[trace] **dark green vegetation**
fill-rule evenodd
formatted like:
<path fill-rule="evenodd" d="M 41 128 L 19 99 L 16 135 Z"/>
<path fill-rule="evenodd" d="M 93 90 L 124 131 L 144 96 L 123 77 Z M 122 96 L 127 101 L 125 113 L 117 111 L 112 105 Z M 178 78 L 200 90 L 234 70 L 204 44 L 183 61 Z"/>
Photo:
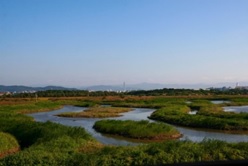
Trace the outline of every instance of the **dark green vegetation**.
<path fill-rule="evenodd" d="M 248 95 L 248 90 L 246 89 L 225 89 L 221 90 L 215 89 L 206 90 L 200 89 L 201 90 L 185 89 L 178 89 L 168 88 L 152 90 L 144 91 L 146 90 L 141 90 L 126 92 L 119 93 L 112 91 L 113 92 L 105 91 L 97 91 L 77 90 L 62 89 L 60 90 L 53 90 L 39 89 L 41 90 L 36 93 L 39 97 L 79 97 L 100 96 L 124 96 L 128 95 L 141 96 L 190 96 L 188 97 L 197 96 L 204 96 L 227 95 Z M 4 96 L 7 97 L 17 97 L 15 98 L 24 97 L 35 97 L 35 93 L 17 93 L 19 94 L 9 95 Z M 49 88 L 52 89 L 53 87 Z"/>
<path fill-rule="evenodd" d="M 160 108 L 165 107 L 169 105 L 175 105 L 173 104 L 180 105 L 186 105 L 186 103 L 187 99 L 181 98 L 170 98 L 156 97 L 145 99 L 140 99 L 136 97 L 137 98 L 128 98 L 128 96 L 125 100 L 109 102 L 107 103 L 110 104 L 114 106 L 129 107 L 147 108 Z"/>
<path fill-rule="evenodd" d="M 237 114 L 239 113 L 224 112 L 221 107 L 214 105 L 199 104 L 198 106 L 200 108 L 196 115 L 191 115 L 187 113 L 190 111 L 190 107 L 184 106 L 170 106 L 159 109 L 152 113 L 150 117 L 149 118 L 156 120 L 162 121 L 168 123 L 174 124 L 191 127 L 203 128 L 207 128 L 223 130 L 227 130 L 244 131 L 248 130 L 248 115 L 247 113 L 243 113 Z M 197 107 L 195 104 L 191 104 L 194 105 L 191 107 Z"/>
<path fill-rule="evenodd" d="M 84 158 L 90 157 L 89 161 L 85 160 L 84 164 L 78 159 L 83 156 L 83 154 L 79 155 L 75 161 L 79 165 L 89 164 L 94 165 L 122 165 L 126 166 L 131 165 L 137 166 L 144 165 L 162 165 L 172 163 L 200 162 L 205 161 L 231 160 L 242 160 L 248 158 L 248 143 L 229 144 L 222 141 L 212 141 L 206 140 L 200 143 L 194 143 L 190 141 L 168 141 L 161 143 L 155 143 L 133 147 L 106 147 L 97 153 Z"/>
<path fill-rule="evenodd" d="M 4 158 L 3 157 L 16 152 L 19 151 L 19 145 L 16 139 L 11 135 L 6 133 L 0 132 L 0 158 Z"/>
<path fill-rule="evenodd" d="M 227 143 L 222 141 L 212 140 L 208 140 L 198 143 L 187 141 L 168 141 L 157 143 L 146 144 L 133 147 L 120 147 L 106 146 L 102 145 L 93 139 L 83 128 L 69 127 L 49 122 L 43 123 L 33 121 L 33 119 L 20 113 L 28 113 L 56 109 L 68 104 L 72 105 L 91 106 L 98 104 L 107 104 L 124 105 L 131 108 L 135 105 L 139 107 L 144 107 L 157 108 L 160 110 L 171 108 L 176 108 L 172 114 L 185 115 L 193 117 L 198 116 L 207 118 L 209 117 L 226 120 L 237 120 L 246 122 L 245 114 L 240 114 L 226 113 L 221 110 L 221 106 L 234 105 L 248 105 L 248 98 L 235 96 L 183 97 L 177 97 L 170 98 L 166 97 L 122 96 L 100 96 L 102 97 L 68 98 L 50 98 L 50 100 L 43 98 L 39 98 L 37 103 L 33 97 L 20 99 L 14 98 L 4 98 L 0 99 L 0 132 L 9 134 L 17 140 L 20 147 L 20 151 L 14 154 L 6 156 L 0 160 L 0 165 L 66 165 L 158 165 L 172 163 L 197 162 L 207 161 L 230 160 L 241 160 L 248 159 L 248 143 Z M 229 103 L 215 105 L 210 102 L 211 99 L 229 100 Z M 198 115 L 188 115 L 187 112 L 191 109 L 195 109 L 199 110 Z M 204 120 L 204 129 L 208 122 Z M 193 103 L 185 103 L 190 100 Z M 226 116 L 222 119 L 218 116 Z M 197 121 L 199 119 L 192 119 Z"/>
<path fill-rule="evenodd" d="M 181 134 L 173 127 L 166 124 L 160 123 L 151 123 L 148 121 L 143 120 L 141 121 L 136 121 L 128 120 L 124 121 L 118 120 L 102 120 L 96 122 L 93 127 L 98 131 L 104 133 L 109 134 L 118 135 L 130 138 L 140 139 L 149 140 L 158 140 L 173 139 L 181 137 Z"/>
<path fill-rule="evenodd" d="M 49 109 L 61 107 L 60 103 L 53 102 L 49 101 L 44 101 L 40 102 L 34 103 L 19 104 L 11 105 L 13 104 L 3 105 L 0 108 L 0 132 L 2 132 L 10 134 L 16 138 L 21 149 L 22 150 L 14 155 L 7 156 L 0 161 L 0 165 L 61 165 L 61 164 L 65 165 L 65 163 L 73 153 L 75 153 L 88 146 L 88 143 L 94 142 L 94 146 L 97 146 L 98 144 L 83 128 L 69 127 L 49 122 L 43 123 L 35 122 L 29 117 L 18 113 L 23 112 L 47 111 Z M 13 140 L 10 139 L 12 144 L 15 144 Z M 2 145 L 1 149 L 5 147 Z"/>
<path fill-rule="evenodd" d="M 81 112 L 74 112 L 64 113 L 58 114 L 58 116 L 65 117 L 77 117 L 94 118 L 101 118 L 112 117 L 116 117 L 121 116 L 120 113 L 122 113 L 127 112 L 133 110 L 129 108 L 111 107 L 97 106 L 99 107 L 91 107 Z"/>
<path fill-rule="evenodd" d="M 248 90 L 246 89 L 225 89 L 221 90 L 215 89 L 205 90 L 201 89 L 197 90 L 189 89 L 179 89 L 167 88 L 163 88 L 165 89 L 160 89 L 144 91 L 145 90 L 136 91 L 132 91 L 127 94 L 132 95 L 137 95 L 156 96 L 194 96 L 206 96 L 223 95 L 246 95 L 248 94 Z"/>

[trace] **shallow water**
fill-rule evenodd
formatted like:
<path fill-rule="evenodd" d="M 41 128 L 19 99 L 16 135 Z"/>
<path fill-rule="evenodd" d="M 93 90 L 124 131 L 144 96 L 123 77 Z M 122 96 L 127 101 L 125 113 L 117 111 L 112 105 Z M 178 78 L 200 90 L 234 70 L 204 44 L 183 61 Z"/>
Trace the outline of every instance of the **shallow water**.
<path fill-rule="evenodd" d="M 240 112 L 248 113 L 248 106 L 226 106 L 228 107 L 223 107 L 225 112 L 231 112 L 242 113 Z"/>
<path fill-rule="evenodd" d="M 230 103 L 230 101 L 226 100 L 211 100 L 211 103 L 215 104 L 219 104 Z"/>
<path fill-rule="evenodd" d="M 192 115 L 196 115 L 198 111 L 196 110 L 191 110 L 193 111 L 189 111 L 188 114 Z"/>
<path fill-rule="evenodd" d="M 69 126 L 78 126 L 83 127 L 87 131 L 95 138 L 100 142 L 104 144 L 117 145 L 136 145 L 140 143 L 138 143 L 128 139 L 107 136 L 97 132 L 92 128 L 95 122 L 104 118 L 71 118 L 61 117 L 56 116 L 57 114 L 65 112 L 78 112 L 87 109 L 83 107 L 69 106 L 65 106 L 58 110 L 53 111 L 49 112 L 45 112 L 29 114 L 31 116 L 37 121 L 42 122 L 50 121 L 61 124 Z M 214 130 L 207 130 L 175 126 L 184 136 L 179 140 L 184 140 L 186 139 L 194 141 L 199 142 L 206 138 L 209 139 L 214 139 L 223 140 L 229 142 L 248 142 L 248 134 L 229 134 L 231 133 L 218 132 Z M 147 118 L 153 111 L 154 113 L 155 109 L 137 108 L 133 108 L 135 110 L 121 114 L 124 116 L 113 118 L 105 118 L 106 119 L 132 120 L 150 120 Z"/>

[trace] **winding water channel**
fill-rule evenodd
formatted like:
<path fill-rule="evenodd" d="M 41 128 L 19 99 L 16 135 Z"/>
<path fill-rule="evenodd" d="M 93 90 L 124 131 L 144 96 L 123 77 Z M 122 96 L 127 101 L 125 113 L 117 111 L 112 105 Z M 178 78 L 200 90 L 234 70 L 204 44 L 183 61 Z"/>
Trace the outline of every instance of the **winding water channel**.
<path fill-rule="evenodd" d="M 79 126 L 84 128 L 95 138 L 100 142 L 104 144 L 115 145 L 135 145 L 140 143 L 132 141 L 134 140 L 112 137 L 96 132 L 92 127 L 96 121 L 100 120 L 100 118 L 73 118 L 59 117 L 55 115 L 65 112 L 78 112 L 87 109 L 83 107 L 69 106 L 65 106 L 62 108 L 54 111 L 37 113 L 29 114 L 29 116 L 32 116 L 36 121 L 43 122 L 49 121 L 69 126 Z M 182 140 L 188 139 L 197 142 L 201 141 L 204 139 L 214 139 L 223 140 L 229 142 L 248 142 L 248 134 L 233 134 L 222 132 L 218 132 L 214 130 L 207 130 L 181 127 L 173 125 L 183 134 Z M 155 109 L 136 108 L 132 111 L 121 114 L 124 116 L 113 118 L 106 118 L 108 119 L 131 120 L 150 120 L 147 118 Z M 235 107 L 236 108 L 231 108 L 225 107 L 224 110 L 230 109 L 233 111 L 239 111 L 239 108 Z"/>

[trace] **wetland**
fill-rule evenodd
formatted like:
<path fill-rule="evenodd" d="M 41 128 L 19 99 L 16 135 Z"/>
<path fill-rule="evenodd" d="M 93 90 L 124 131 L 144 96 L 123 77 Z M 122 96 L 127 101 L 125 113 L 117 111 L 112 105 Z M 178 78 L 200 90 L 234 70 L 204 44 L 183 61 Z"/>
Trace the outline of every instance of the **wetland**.
<path fill-rule="evenodd" d="M 248 103 L 248 98 L 243 96 L 200 97 L 188 97 L 136 96 L 111 96 L 99 97 L 95 97 L 69 98 L 39 98 L 38 102 L 30 98 L 19 99 L 15 98 L 4 99 L 0 100 L 0 130 L 3 136 L 0 141 L 5 141 L 8 145 L 7 149 L 3 147 L 1 153 L 5 155 L 0 159 L 0 165 L 33 165 L 35 164 L 46 165 L 154 165 L 165 164 L 212 161 L 248 160 L 248 136 L 246 130 L 247 115 L 246 110 Z M 155 122 L 165 124 L 182 134 L 182 137 L 172 140 L 167 140 L 156 142 L 145 142 L 141 139 L 126 138 L 122 135 L 115 135 L 117 131 L 113 134 L 95 130 L 93 127 L 96 123 L 106 120 L 115 127 L 112 130 L 118 125 L 113 125 L 113 121 L 117 123 L 123 122 L 127 123 L 140 122 L 146 123 L 145 130 L 149 124 Z M 65 117 L 57 116 L 58 114 L 73 113 L 81 113 L 97 105 L 108 107 L 126 107 L 128 111 L 121 112 L 118 116 L 110 117 Z M 203 118 L 222 119 L 225 124 L 227 119 L 233 121 L 225 128 L 211 128 L 211 125 L 218 126 L 217 124 Z M 198 117 L 192 122 L 201 122 L 202 126 L 198 123 L 194 126 L 190 126 L 186 118 Z M 177 123 L 172 123 L 168 119 L 164 119 L 164 114 L 171 118 L 180 117 Z M 211 103 L 211 100 L 221 100 L 230 102 Z M 240 124 L 235 122 L 235 119 L 241 122 L 244 127 L 239 127 Z M 156 118 L 151 118 L 155 112 L 159 112 Z"/>

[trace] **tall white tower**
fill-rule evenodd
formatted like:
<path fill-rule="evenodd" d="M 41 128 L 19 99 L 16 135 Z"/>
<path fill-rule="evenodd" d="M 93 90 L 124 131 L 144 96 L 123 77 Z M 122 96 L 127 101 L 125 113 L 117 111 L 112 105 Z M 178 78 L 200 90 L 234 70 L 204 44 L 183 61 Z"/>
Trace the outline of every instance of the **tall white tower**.
<path fill-rule="evenodd" d="M 126 90 L 126 86 L 124 81 L 123 83 L 123 90 L 125 93 Z"/>

